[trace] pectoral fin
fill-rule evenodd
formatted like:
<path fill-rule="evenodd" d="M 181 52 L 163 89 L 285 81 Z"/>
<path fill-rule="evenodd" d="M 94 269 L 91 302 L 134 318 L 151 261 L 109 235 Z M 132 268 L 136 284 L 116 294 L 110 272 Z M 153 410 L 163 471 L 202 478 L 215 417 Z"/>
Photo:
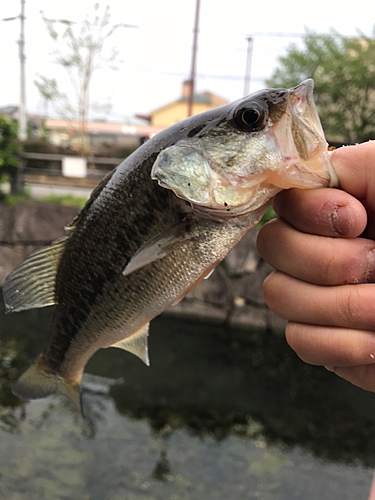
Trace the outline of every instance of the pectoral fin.
<path fill-rule="evenodd" d="M 6 278 L 3 288 L 3 295 L 6 308 L 6 312 L 13 312 L 33 308 L 48 306 L 56 303 L 55 296 L 55 292 L 56 272 L 69 237 L 65 237 L 56 241 L 49 246 L 42 249 L 31 255 L 15 268 L 10 275 Z"/>
<path fill-rule="evenodd" d="M 123 349 L 130 352 L 138 357 L 148 366 L 150 365 L 148 354 L 148 341 L 147 343 L 149 328 L 149 321 L 143 327 L 128 337 L 110 346 Z"/>
<path fill-rule="evenodd" d="M 205 280 L 210 278 L 214 271 L 216 266 L 204 277 Z"/>
<path fill-rule="evenodd" d="M 173 228 L 158 234 L 152 238 L 142 246 L 139 249 L 133 256 L 123 271 L 123 275 L 126 276 L 146 265 L 157 260 L 161 259 L 169 254 L 178 247 L 194 239 L 188 228 L 187 222 L 183 222 Z"/>

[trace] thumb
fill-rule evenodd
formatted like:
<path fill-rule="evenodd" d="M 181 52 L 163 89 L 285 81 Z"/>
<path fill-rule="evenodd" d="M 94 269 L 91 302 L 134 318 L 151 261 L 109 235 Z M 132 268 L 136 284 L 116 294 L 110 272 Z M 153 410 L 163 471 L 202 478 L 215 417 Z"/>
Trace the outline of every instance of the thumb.
<path fill-rule="evenodd" d="M 366 205 L 375 211 L 375 141 L 368 142 L 353 146 L 342 147 L 336 150 L 331 153 L 331 160 L 339 178 L 341 188 L 356 198 L 361 201 L 366 201 Z"/>

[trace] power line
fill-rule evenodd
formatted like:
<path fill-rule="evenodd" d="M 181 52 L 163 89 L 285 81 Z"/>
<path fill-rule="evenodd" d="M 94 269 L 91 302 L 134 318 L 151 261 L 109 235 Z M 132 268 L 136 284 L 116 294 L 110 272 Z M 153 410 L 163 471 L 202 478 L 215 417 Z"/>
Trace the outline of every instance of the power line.
<path fill-rule="evenodd" d="M 3 18 L 2 21 L 12 21 L 20 18 L 20 15 L 18 15 L 16 16 L 7 18 Z"/>
<path fill-rule="evenodd" d="M 274 37 L 282 37 L 291 38 L 295 37 L 302 38 L 307 34 L 305 33 L 301 33 L 295 32 L 297 33 L 290 32 L 292 33 L 282 32 L 253 32 L 252 35 L 255 36 Z"/>
<path fill-rule="evenodd" d="M 186 73 L 182 72 L 156 71 L 158 70 L 137 70 L 125 69 L 125 71 L 144 73 L 151 74 L 156 74 L 170 76 L 186 77 Z M 213 79 L 232 80 L 242 80 L 243 82 L 244 77 L 237 75 L 226 75 L 208 74 L 198 73 L 196 76 L 199 78 L 209 78 Z M 252 81 L 264 81 L 267 77 L 252 77 Z"/>
<path fill-rule="evenodd" d="M 222 36 L 231 35 L 246 36 L 251 33 L 253 36 L 276 37 L 304 37 L 307 33 L 299 32 L 263 32 L 248 30 L 247 32 L 233 31 L 221 31 L 223 30 L 218 31 L 214 30 L 210 31 L 210 30 L 207 31 L 203 30 L 201 34 L 213 34 Z"/>
<path fill-rule="evenodd" d="M 42 11 L 41 12 L 43 20 L 51 23 L 55 23 L 62 24 L 66 26 L 75 25 L 75 24 L 79 24 L 79 22 L 66 19 L 53 19 L 44 17 L 44 15 Z M 118 23 L 112 26 L 116 28 L 122 27 L 127 28 L 139 28 L 139 26 L 137 25 L 128 24 L 122 23 Z"/>

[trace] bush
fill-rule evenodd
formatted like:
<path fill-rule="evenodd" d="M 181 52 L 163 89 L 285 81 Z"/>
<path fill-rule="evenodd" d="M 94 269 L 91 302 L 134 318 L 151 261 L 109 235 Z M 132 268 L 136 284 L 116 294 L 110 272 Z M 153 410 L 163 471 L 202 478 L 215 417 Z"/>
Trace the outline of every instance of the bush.
<path fill-rule="evenodd" d="M 104 157 L 119 158 L 124 159 L 134 152 L 138 146 L 131 146 L 133 145 L 125 146 L 112 146 L 102 145 L 92 149 L 95 157 Z"/>
<path fill-rule="evenodd" d="M 17 138 L 17 123 L 9 117 L 5 115 L 0 115 L 0 184 L 6 180 L 7 180 L 13 169 L 18 167 L 19 163 L 16 153 L 19 148 L 19 144 Z"/>

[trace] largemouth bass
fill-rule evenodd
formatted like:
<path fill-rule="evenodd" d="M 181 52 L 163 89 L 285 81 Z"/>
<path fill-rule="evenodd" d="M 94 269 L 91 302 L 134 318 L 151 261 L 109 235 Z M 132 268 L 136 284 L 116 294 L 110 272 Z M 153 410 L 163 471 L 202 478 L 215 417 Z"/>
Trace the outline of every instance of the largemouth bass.
<path fill-rule="evenodd" d="M 266 89 L 227 105 L 186 119 L 161 132 L 138 149 L 105 178 L 94 191 L 84 208 L 66 229 L 66 236 L 30 256 L 7 277 L 3 290 L 7 312 L 57 304 L 47 345 L 34 363 L 12 387 L 14 395 L 27 399 L 41 398 L 53 393 L 63 393 L 79 405 L 80 383 L 86 362 L 98 349 L 113 346 L 132 352 L 148 364 L 147 337 L 150 320 L 181 299 L 217 266 L 242 237 L 260 220 L 271 198 L 282 189 L 295 188 L 307 189 L 337 185 L 337 178 L 329 159 L 325 138 L 313 101 L 313 81 L 308 80 L 291 89 Z"/>

